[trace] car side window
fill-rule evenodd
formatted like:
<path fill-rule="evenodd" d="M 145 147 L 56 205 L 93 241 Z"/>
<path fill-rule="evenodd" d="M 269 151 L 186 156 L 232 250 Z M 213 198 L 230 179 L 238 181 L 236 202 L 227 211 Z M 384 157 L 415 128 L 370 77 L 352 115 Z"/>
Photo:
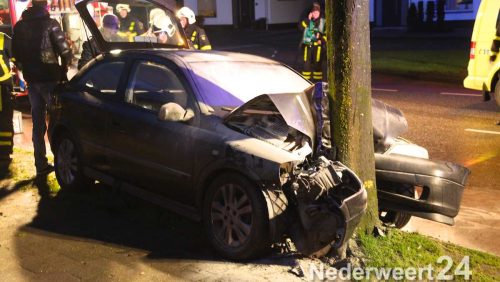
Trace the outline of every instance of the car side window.
<path fill-rule="evenodd" d="M 132 73 L 131 80 L 125 97 L 125 101 L 143 108 L 158 112 L 162 105 L 169 103 L 175 103 L 185 108 L 187 107 L 187 94 L 183 86 L 176 73 L 166 66 L 161 64 L 147 61 L 141 61 L 136 64 Z"/>
<path fill-rule="evenodd" d="M 111 95 L 116 93 L 121 75 L 125 64 L 124 62 L 106 62 L 98 65 L 93 68 L 86 73 L 79 82 L 79 85 L 99 92 L 104 94 Z"/>

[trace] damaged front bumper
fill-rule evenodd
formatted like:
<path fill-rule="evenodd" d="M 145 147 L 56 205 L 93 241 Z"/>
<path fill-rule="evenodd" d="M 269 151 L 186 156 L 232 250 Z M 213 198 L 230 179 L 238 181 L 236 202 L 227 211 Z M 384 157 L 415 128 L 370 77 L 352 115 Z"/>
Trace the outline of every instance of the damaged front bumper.
<path fill-rule="evenodd" d="M 375 154 L 377 186 L 378 191 L 379 205 L 387 210 L 401 211 L 406 212 L 412 215 L 450 225 L 454 225 L 454 220 L 460 209 L 461 201 L 466 181 L 470 172 L 467 168 L 461 166 L 450 162 L 435 161 L 426 159 L 405 156 L 393 154 L 389 155 Z M 398 184 L 402 184 L 420 187 L 418 198 L 401 195 L 392 189 Z"/>

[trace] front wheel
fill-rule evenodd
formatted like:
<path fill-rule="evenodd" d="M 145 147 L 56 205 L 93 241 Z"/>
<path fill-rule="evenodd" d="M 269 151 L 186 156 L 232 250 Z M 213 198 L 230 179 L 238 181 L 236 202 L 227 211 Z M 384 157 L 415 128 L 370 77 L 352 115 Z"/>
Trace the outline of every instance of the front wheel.
<path fill-rule="evenodd" d="M 250 182 L 240 175 L 229 173 L 220 176 L 212 183 L 208 189 L 204 200 L 203 219 L 208 238 L 215 250 L 223 256 L 230 259 L 241 260 L 253 258 L 260 254 L 270 247 L 269 224 L 267 208 L 265 199 L 260 188 Z"/>
<path fill-rule="evenodd" d="M 498 107 L 500 107 L 500 79 L 499 79 L 496 84 L 494 91 L 494 98 Z"/>
<path fill-rule="evenodd" d="M 411 214 L 404 212 L 400 211 L 384 210 L 380 210 L 379 215 L 380 220 L 386 225 L 393 226 L 400 229 L 407 225 L 411 218 Z M 411 197 L 415 197 L 415 190 L 413 186 L 407 185 L 402 185 L 397 188 L 397 193 L 406 196 Z"/>
<path fill-rule="evenodd" d="M 78 145 L 73 138 L 66 134 L 62 134 L 58 139 L 55 148 L 55 152 L 54 156 L 55 160 L 55 172 L 58 182 L 62 189 L 74 190 L 82 188 L 92 183 L 91 181 L 83 175 L 83 167 L 81 155 Z"/>

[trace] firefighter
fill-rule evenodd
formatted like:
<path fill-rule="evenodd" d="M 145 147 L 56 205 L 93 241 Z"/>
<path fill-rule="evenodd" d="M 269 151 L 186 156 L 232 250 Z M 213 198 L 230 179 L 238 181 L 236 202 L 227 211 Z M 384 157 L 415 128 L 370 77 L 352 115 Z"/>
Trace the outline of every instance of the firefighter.
<path fill-rule="evenodd" d="M 116 8 L 120 22 L 120 30 L 118 34 L 123 37 L 128 39 L 131 42 L 133 42 L 134 37 L 140 35 L 144 33 L 144 27 L 143 23 L 136 18 L 130 14 L 131 8 L 130 10 L 130 5 L 126 4 L 116 4 Z"/>
<path fill-rule="evenodd" d="M 326 41 L 325 30 L 325 19 L 321 17 L 321 8 L 319 4 L 315 2 L 312 7 L 307 19 L 305 19 L 300 23 L 300 27 L 303 31 L 303 35 L 301 45 L 302 45 L 303 63 L 304 61 L 302 75 L 307 79 L 314 81 L 322 81 L 323 77 L 322 67 L 323 59 L 323 45 Z"/>
<path fill-rule="evenodd" d="M 13 143 L 13 116 L 12 93 L 12 82 L 10 70 L 10 64 L 9 60 L 12 56 L 11 51 L 11 38 L 0 31 L 0 175 L 3 176 L 8 173 L 8 169 L 10 162 L 10 154 L 12 153 Z"/>
<path fill-rule="evenodd" d="M 190 8 L 186 7 L 182 7 L 177 13 L 177 16 L 179 19 L 188 39 L 194 48 L 198 50 L 211 50 L 212 48 L 204 29 L 196 25 L 196 20 L 194 12 Z"/>

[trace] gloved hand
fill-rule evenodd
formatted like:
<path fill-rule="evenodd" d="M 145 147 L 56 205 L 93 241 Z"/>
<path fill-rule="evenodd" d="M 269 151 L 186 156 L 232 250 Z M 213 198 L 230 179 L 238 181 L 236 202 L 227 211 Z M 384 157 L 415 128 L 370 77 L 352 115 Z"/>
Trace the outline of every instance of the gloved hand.
<path fill-rule="evenodd" d="M 496 61 L 497 55 L 495 54 L 496 55 L 491 55 L 490 58 L 491 63 L 492 62 Z"/>

